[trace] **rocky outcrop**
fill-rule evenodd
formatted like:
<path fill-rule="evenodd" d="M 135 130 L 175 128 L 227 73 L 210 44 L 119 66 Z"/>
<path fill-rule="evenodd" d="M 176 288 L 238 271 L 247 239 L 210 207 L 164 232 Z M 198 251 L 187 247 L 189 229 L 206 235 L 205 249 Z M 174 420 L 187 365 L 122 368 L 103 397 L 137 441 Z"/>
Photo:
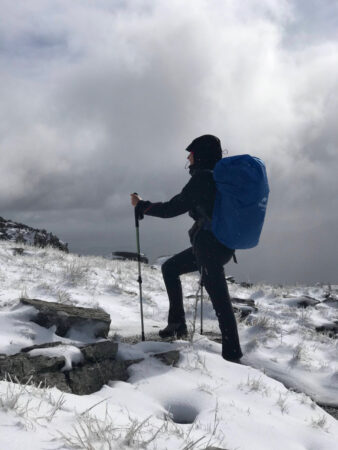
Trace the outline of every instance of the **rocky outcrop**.
<path fill-rule="evenodd" d="M 60 341 L 50 342 L 23 348 L 20 353 L 13 355 L 0 355 L 0 379 L 10 379 L 16 382 L 55 387 L 62 391 L 80 395 L 85 395 L 93 393 L 99 390 L 110 381 L 128 381 L 128 367 L 144 360 L 143 359 L 129 360 L 121 360 L 118 356 L 118 343 L 106 339 L 94 343 L 79 345 L 65 343 Z M 56 333 L 62 336 L 68 335 L 72 329 L 85 334 L 87 339 L 91 331 L 97 337 L 107 337 L 111 321 L 109 315 L 103 311 L 89 308 L 82 308 L 34 299 L 24 299 L 20 300 L 22 304 L 31 306 L 36 310 L 36 314 L 31 315 L 31 320 L 43 327 L 56 326 Z M 177 365 L 180 353 L 176 350 L 166 352 L 149 355 L 169 366 Z"/>
<path fill-rule="evenodd" d="M 37 314 L 30 319 L 42 327 L 49 328 L 52 326 L 56 326 L 56 334 L 63 337 L 68 335 L 71 330 L 79 331 L 84 330 L 88 333 L 93 333 L 94 337 L 107 337 L 111 322 L 109 314 L 101 310 L 89 308 L 85 308 L 53 302 L 48 302 L 36 299 L 27 299 L 23 298 L 19 301 L 23 304 L 31 306 L 37 310 Z"/>
<path fill-rule="evenodd" d="M 64 392 L 69 392 L 80 395 L 90 394 L 101 389 L 102 386 L 112 380 L 121 380 L 126 381 L 128 378 L 127 367 L 123 362 L 116 359 L 118 344 L 110 341 L 104 341 L 80 347 L 82 360 L 69 370 L 64 370 L 65 366 L 65 357 L 56 357 L 44 355 L 33 356 L 31 352 L 39 350 L 54 349 L 61 345 L 64 352 L 67 353 L 67 346 L 60 342 L 56 343 L 48 343 L 34 346 L 23 349 L 20 353 L 10 356 L 0 355 L 0 378 L 4 379 L 9 377 L 15 381 L 22 383 L 33 383 L 37 385 L 41 383 L 45 386 L 56 387 Z"/>
<path fill-rule="evenodd" d="M 71 345 L 66 345 L 61 342 L 46 343 L 25 348 L 19 353 L 11 356 L 0 355 L 0 379 L 11 379 L 16 382 L 29 383 L 51 387 L 56 387 L 62 391 L 80 395 L 88 395 L 99 390 L 110 381 L 128 381 L 128 366 L 144 361 L 143 359 L 131 360 L 117 360 L 118 343 L 108 340 L 86 345 L 79 347 L 82 358 L 73 363 L 71 368 L 65 370 L 66 356 L 52 356 L 53 350 L 57 350 L 62 345 L 62 353 L 67 354 L 67 347 L 75 347 Z M 166 365 L 175 366 L 179 359 L 179 352 L 176 350 L 152 355 Z M 52 350 L 49 355 L 45 354 L 35 355 L 40 350 Z"/>
<path fill-rule="evenodd" d="M 0 240 L 4 240 L 11 241 L 16 243 L 20 243 L 42 247 L 51 246 L 58 249 L 63 251 L 68 252 L 68 244 L 63 242 L 55 235 L 46 231 L 45 229 L 41 229 L 43 230 L 33 228 L 26 225 L 9 220 L 0 217 Z"/>
<path fill-rule="evenodd" d="M 119 251 L 114 251 L 116 252 L 112 252 L 112 259 L 117 260 L 127 260 L 138 261 L 138 254 L 133 252 Z M 148 258 L 142 253 L 140 255 L 140 261 L 143 263 L 148 264 L 149 262 Z"/>

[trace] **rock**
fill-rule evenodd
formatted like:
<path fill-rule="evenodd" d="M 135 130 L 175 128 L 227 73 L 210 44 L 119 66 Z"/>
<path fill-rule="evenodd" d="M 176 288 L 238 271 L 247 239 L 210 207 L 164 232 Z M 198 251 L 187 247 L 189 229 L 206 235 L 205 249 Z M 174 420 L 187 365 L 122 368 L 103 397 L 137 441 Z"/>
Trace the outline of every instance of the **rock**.
<path fill-rule="evenodd" d="M 210 446 L 204 449 L 205 450 L 228 450 L 226 449 L 212 446 L 211 448 Z"/>
<path fill-rule="evenodd" d="M 109 330 L 111 320 L 109 314 L 100 310 L 89 308 L 84 308 L 52 302 L 47 302 L 35 299 L 20 299 L 21 304 L 32 306 L 38 310 L 38 314 L 34 317 L 31 320 L 41 326 L 48 328 L 54 325 L 56 326 L 56 334 L 63 337 L 67 335 L 71 329 L 89 331 L 88 327 L 92 328 L 95 337 L 107 337 Z"/>
<path fill-rule="evenodd" d="M 118 349 L 118 344 L 114 342 L 108 340 L 100 342 L 91 344 L 81 347 L 81 351 L 84 357 L 85 361 L 90 362 L 97 362 L 109 359 L 115 360 Z"/>
<path fill-rule="evenodd" d="M 336 407 L 328 405 L 323 404 L 319 404 L 320 407 L 323 408 L 323 409 L 337 420 L 338 420 L 338 407 Z"/>
<path fill-rule="evenodd" d="M 322 325 L 323 326 L 316 327 L 316 331 L 319 332 L 323 333 L 327 333 L 330 337 L 334 337 L 338 335 L 338 321 L 336 322 L 330 323 Z"/>
<path fill-rule="evenodd" d="M 256 308 L 257 309 L 255 306 L 255 301 L 252 299 L 245 299 L 236 297 L 232 297 L 231 300 L 232 303 L 240 304 L 245 305 Z"/>
<path fill-rule="evenodd" d="M 19 354 L 9 356 L 3 355 L 0 358 L 0 378 L 4 379 L 9 376 L 15 381 L 17 381 L 23 384 L 28 383 L 33 383 L 37 385 L 41 383 L 50 387 L 56 387 L 65 392 L 71 392 L 66 380 L 65 374 L 61 370 L 64 366 L 66 360 L 62 357 L 53 357 L 39 356 L 31 357 L 26 353 L 17 353 Z"/>
<path fill-rule="evenodd" d="M 64 367 L 65 361 L 63 357 L 52 357 L 52 358 L 40 355 L 38 356 L 32 357 L 25 353 L 20 353 L 9 356 L 0 359 L 0 376 L 3 376 L 7 373 L 17 377 L 20 381 L 22 380 L 27 381 L 32 376 L 39 373 L 43 373 L 53 371 L 60 371 Z"/>
<path fill-rule="evenodd" d="M 14 256 L 18 255 L 22 255 L 24 253 L 24 249 L 20 247 L 15 247 L 17 248 L 11 248 L 12 251 Z"/>
<path fill-rule="evenodd" d="M 65 357 L 31 356 L 26 352 L 39 348 L 55 347 L 58 345 L 66 345 L 60 342 L 54 343 L 49 343 L 27 347 L 24 352 L 9 356 L 5 355 L 0 355 L 0 378 L 4 378 L 9 375 L 13 381 L 17 381 L 21 383 L 33 383 L 36 385 L 42 384 L 43 386 L 56 387 L 62 391 L 82 395 L 90 394 L 101 389 L 103 385 L 111 381 L 117 380 L 126 381 L 128 377 L 127 369 L 128 365 L 123 361 L 117 361 L 116 356 L 118 348 L 118 344 L 111 341 L 104 341 L 86 345 L 80 349 L 84 357 L 84 361 L 68 371 L 62 371 L 65 365 Z"/>
<path fill-rule="evenodd" d="M 232 301 L 234 311 L 240 313 L 240 319 L 244 319 L 245 318 L 250 314 L 258 311 L 258 309 L 255 305 L 255 304 L 254 300 L 250 299 L 246 299 L 233 297 L 232 299 L 231 297 L 231 303 Z"/>
<path fill-rule="evenodd" d="M 114 259 L 123 260 L 127 260 L 138 261 L 138 253 L 121 251 L 114 251 L 116 252 L 112 252 L 112 258 Z M 140 260 L 143 264 L 144 263 L 148 264 L 149 262 L 148 258 L 143 254 L 140 255 Z"/>
<path fill-rule="evenodd" d="M 253 285 L 253 283 L 243 282 L 242 283 L 241 281 L 240 286 L 246 288 L 251 288 Z"/>
<path fill-rule="evenodd" d="M 250 314 L 255 312 L 259 309 L 244 305 L 233 305 L 233 309 L 235 313 L 240 313 L 240 319 L 243 319 L 250 315 Z"/>
<path fill-rule="evenodd" d="M 130 360 L 125 360 L 123 361 L 126 369 L 129 367 L 134 364 L 140 363 L 140 362 L 144 361 L 144 358 L 138 358 L 140 359 Z"/>
<path fill-rule="evenodd" d="M 68 383 L 66 375 L 64 372 L 48 372 L 46 373 L 37 374 L 32 380 L 37 387 L 41 383 L 42 387 L 46 386 L 49 387 L 55 387 L 61 391 L 68 393 L 73 393 Z"/>
<path fill-rule="evenodd" d="M 303 296 L 297 297 L 287 296 L 289 297 L 285 297 L 283 301 L 286 305 L 291 306 L 295 306 L 301 308 L 305 308 L 309 306 L 315 306 L 321 302 L 309 296 Z"/>
<path fill-rule="evenodd" d="M 53 342 L 47 343 L 39 344 L 27 347 L 20 349 L 22 350 L 20 351 L 25 353 L 35 349 L 50 348 L 55 347 L 61 345 L 66 345 L 59 341 L 55 341 L 57 342 Z"/>
<path fill-rule="evenodd" d="M 210 446 L 204 449 L 205 450 L 228 450 L 226 449 L 212 446 L 211 448 Z"/>
<path fill-rule="evenodd" d="M 68 372 L 67 376 L 69 385 L 73 393 L 79 395 L 87 395 L 96 392 L 102 388 L 102 386 L 110 381 L 114 381 L 118 380 L 125 381 L 128 379 L 128 374 L 125 365 L 123 361 L 105 360 L 98 363 L 86 364 L 82 367 L 76 368 Z"/>
<path fill-rule="evenodd" d="M 231 276 L 226 276 L 226 281 L 231 283 L 235 283 L 236 282 L 234 277 L 230 275 Z"/>
<path fill-rule="evenodd" d="M 327 296 L 329 297 L 325 298 L 326 299 L 321 302 L 329 306 L 336 308 L 338 308 L 338 298 L 332 296 Z"/>
<path fill-rule="evenodd" d="M 159 353 L 152 355 L 154 357 L 161 361 L 163 363 L 169 366 L 173 366 L 176 367 L 179 360 L 180 355 L 178 350 L 171 350 L 171 351 Z"/>
<path fill-rule="evenodd" d="M 315 306 L 320 303 L 320 301 L 313 298 L 309 296 L 303 296 L 298 299 L 298 307 L 303 307 L 305 308 L 309 306 Z"/>

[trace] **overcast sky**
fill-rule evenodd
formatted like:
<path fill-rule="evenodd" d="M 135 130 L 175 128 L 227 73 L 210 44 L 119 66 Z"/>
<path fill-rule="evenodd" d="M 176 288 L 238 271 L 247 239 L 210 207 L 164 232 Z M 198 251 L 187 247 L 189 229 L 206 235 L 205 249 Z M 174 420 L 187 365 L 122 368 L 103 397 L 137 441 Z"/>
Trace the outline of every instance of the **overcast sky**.
<path fill-rule="evenodd" d="M 207 133 L 218 135 L 230 155 L 249 153 L 260 157 L 266 162 L 271 190 L 266 221 L 259 248 L 238 252 L 239 265 L 229 264 L 226 270 L 240 280 L 280 282 L 338 282 L 337 258 L 338 254 L 338 0 L 95 0 L 0 0 L 1 9 L 0 24 L 0 216 L 52 231 L 69 244 L 71 251 L 107 255 L 114 250 L 136 250 L 135 229 L 129 194 L 136 191 L 146 200 L 166 201 L 179 192 L 189 179 L 185 164 L 187 154 L 184 150 L 194 137 Z M 177 252 L 189 246 L 187 231 L 192 222 L 188 216 L 166 220 L 147 217 L 141 224 L 141 248 L 151 258 Z"/>

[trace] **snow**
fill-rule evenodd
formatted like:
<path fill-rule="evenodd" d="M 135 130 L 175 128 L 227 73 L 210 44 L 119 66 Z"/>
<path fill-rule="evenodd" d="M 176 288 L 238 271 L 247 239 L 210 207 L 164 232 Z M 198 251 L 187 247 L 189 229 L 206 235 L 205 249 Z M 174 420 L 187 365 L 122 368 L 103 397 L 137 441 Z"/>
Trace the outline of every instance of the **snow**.
<path fill-rule="evenodd" d="M 65 365 L 62 369 L 62 371 L 71 370 L 73 366 L 73 364 L 77 364 L 82 363 L 84 359 L 82 354 L 79 348 L 71 345 L 60 345 L 56 347 L 44 348 L 40 348 L 29 351 L 29 355 L 33 357 L 41 355 L 51 357 L 64 357 L 65 361 Z"/>
<path fill-rule="evenodd" d="M 142 362 L 129 366 L 129 382 L 111 382 L 97 393 L 84 396 L 63 393 L 55 389 L 24 386 L 0 380 L 0 448 L 21 449 L 28 445 L 38 450 L 79 448 L 99 450 L 141 448 L 174 450 L 188 448 L 203 449 L 210 445 L 228 449 L 273 450 L 333 450 L 337 448 L 338 422 L 313 401 L 338 407 L 337 339 L 315 332 L 315 327 L 338 319 L 338 309 L 324 302 L 328 286 L 274 286 L 262 284 L 246 288 L 229 283 L 231 296 L 255 299 L 258 311 L 239 323 L 239 333 L 244 355 L 242 366 L 221 359 L 221 345 L 196 332 L 191 341 L 157 342 L 148 338 L 166 323 L 168 302 L 159 266 L 142 266 L 146 341 L 133 345 L 126 343 L 126 337 L 140 335 L 139 296 L 136 263 L 68 254 L 49 248 L 43 250 L 26 246 L 23 255 L 13 255 L 10 243 L 0 242 L 0 353 L 13 354 L 25 347 L 46 342 L 62 341 L 64 346 L 31 350 L 30 355 L 40 354 L 65 357 L 65 369 L 80 361 L 81 354 L 74 344 L 93 341 L 92 336 L 74 335 L 63 338 L 56 335 L 54 327 L 46 329 L 29 321 L 35 309 L 18 303 L 21 296 L 87 307 L 99 307 L 110 313 L 112 320 L 110 336 L 120 340 L 118 358 L 136 359 L 143 358 Z M 194 274 L 182 277 L 188 323 L 192 320 L 198 276 Z M 151 355 L 175 349 L 181 351 L 178 367 L 168 367 Z M 204 300 L 204 330 L 218 332 L 218 326 L 210 301 Z M 306 309 L 297 307 L 294 297 L 314 297 L 319 303 Z M 330 286 L 332 295 L 338 295 L 338 286 Z"/>

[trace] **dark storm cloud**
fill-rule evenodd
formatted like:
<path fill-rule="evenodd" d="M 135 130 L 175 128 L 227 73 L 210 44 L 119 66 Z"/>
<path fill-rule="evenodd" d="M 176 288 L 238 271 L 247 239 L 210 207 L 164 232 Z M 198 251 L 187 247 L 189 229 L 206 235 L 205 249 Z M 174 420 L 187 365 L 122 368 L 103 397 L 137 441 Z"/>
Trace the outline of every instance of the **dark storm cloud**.
<path fill-rule="evenodd" d="M 134 249 L 133 213 L 129 203 L 129 192 L 138 191 L 144 198 L 156 201 L 166 200 L 180 191 L 189 177 L 184 168 L 187 144 L 198 135 L 210 132 L 218 135 L 231 154 L 251 152 L 266 160 L 271 184 L 271 197 L 261 246 L 246 253 L 240 252 L 242 263 L 235 271 L 242 278 L 291 281 L 336 278 L 337 226 L 337 130 L 338 44 L 332 24 L 337 10 L 335 5 L 311 1 L 312 9 L 307 3 L 270 0 L 195 2 L 135 0 L 119 2 L 101 1 L 36 1 L 3 2 L 3 14 L 6 19 L 0 26 L 0 85 L 2 102 L 0 109 L 0 140 L 2 159 L 0 170 L 0 215 L 49 229 L 70 242 L 71 249 L 82 252 L 107 253 L 107 249 Z M 150 256 L 174 252 L 189 245 L 185 231 L 192 221 L 188 217 L 166 220 L 146 218 L 142 225 L 142 246 Z M 318 257 L 320 247 L 325 253 L 325 258 Z"/>

